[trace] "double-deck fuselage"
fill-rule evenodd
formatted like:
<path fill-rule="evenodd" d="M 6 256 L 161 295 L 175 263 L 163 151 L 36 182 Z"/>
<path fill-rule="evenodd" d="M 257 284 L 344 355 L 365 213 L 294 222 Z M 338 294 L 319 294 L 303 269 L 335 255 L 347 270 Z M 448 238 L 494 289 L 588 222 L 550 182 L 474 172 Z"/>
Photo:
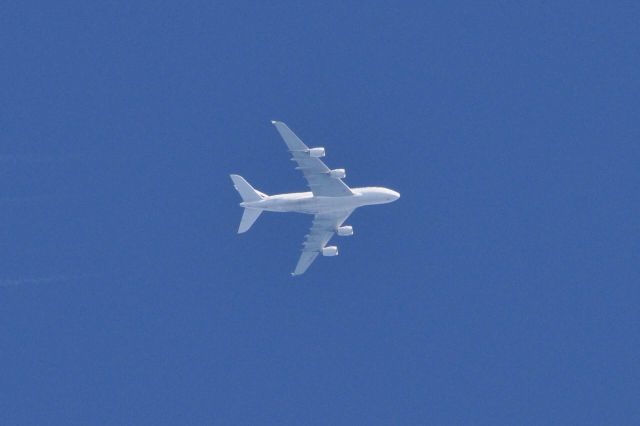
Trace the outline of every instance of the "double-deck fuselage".
<path fill-rule="evenodd" d="M 266 196 L 260 200 L 248 202 L 243 202 L 239 205 L 244 207 L 276 212 L 294 212 L 310 214 L 317 214 L 335 211 L 348 211 L 362 206 L 389 203 L 397 200 L 401 195 L 397 192 L 386 188 L 378 187 L 365 187 L 361 188 L 351 188 L 353 195 L 336 197 L 314 196 L 312 192 L 291 193 Z"/>

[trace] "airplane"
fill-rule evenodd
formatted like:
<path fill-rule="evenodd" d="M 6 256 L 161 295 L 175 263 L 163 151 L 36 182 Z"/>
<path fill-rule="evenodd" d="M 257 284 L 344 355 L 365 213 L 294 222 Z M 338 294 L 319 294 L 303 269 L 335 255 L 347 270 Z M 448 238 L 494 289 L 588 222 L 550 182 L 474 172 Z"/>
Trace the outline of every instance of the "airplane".
<path fill-rule="evenodd" d="M 285 123 L 278 121 L 271 121 L 285 142 L 292 157 L 291 160 L 297 163 L 296 169 L 302 172 L 311 191 L 307 192 L 279 194 L 270 196 L 253 188 L 242 176 L 230 174 L 235 188 L 243 199 L 239 205 L 244 209 L 238 232 L 243 233 L 249 230 L 263 211 L 280 212 L 295 212 L 315 215 L 310 231 L 305 237 L 301 255 L 292 276 L 303 274 L 320 254 L 324 256 L 338 256 L 338 247 L 326 245 L 336 232 L 340 236 L 353 236 L 353 226 L 342 225 L 357 207 L 394 202 L 400 198 L 400 194 L 390 189 L 379 187 L 350 188 L 342 181 L 346 176 L 345 169 L 329 169 L 320 158 L 326 156 L 324 147 L 308 148 Z"/>

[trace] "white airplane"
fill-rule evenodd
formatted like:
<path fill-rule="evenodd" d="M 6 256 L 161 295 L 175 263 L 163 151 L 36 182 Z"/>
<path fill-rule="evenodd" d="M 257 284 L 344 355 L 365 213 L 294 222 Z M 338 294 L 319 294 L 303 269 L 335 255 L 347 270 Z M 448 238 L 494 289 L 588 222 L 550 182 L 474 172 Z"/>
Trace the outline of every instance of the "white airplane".
<path fill-rule="evenodd" d="M 323 256 L 338 256 L 337 246 L 325 246 L 335 233 L 341 236 L 353 236 L 353 227 L 342 225 L 357 207 L 369 205 L 389 203 L 399 199 L 400 193 L 386 188 L 377 187 L 349 188 L 341 179 L 346 177 L 345 169 L 329 169 L 319 158 L 325 156 L 325 149 L 321 147 L 309 148 L 282 122 L 272 121 L 287 145 L 293 161 L 297 163 L 296 169 L 302 171 L 312 192 L 280 194 L 269 196 L 255 189 L 242 177 L 234 174 L 230 175 L 236 189 L 242 198 L 240 205 L 244 210 L 238 233 L 243 233 L 249 230 L 263 211 L 305 213 L 314 215 L 312 226 L 304 241 L 301 255 L 294 272 L 290 275 L 302 275 L 321 252 Z"/>

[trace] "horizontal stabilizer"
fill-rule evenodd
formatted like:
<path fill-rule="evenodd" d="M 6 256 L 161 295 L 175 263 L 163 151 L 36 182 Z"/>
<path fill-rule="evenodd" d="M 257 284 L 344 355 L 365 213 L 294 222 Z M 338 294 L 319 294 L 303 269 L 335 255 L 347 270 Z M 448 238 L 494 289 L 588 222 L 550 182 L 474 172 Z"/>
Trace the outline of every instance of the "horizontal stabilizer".
<path fill-rule="evenodd" d="M 232 174 L 230 176 L 234 184 L 235 189 L 236 189 L 242 198 L 243 201 L 246 202 L 257 201 L 265 197 L 266 195 L 256 190 L 242 177 L 238 175 Z"/>
<path fill-rule="evenodd" d="M 239 228 L 237 233 L 243 233 L 249 230 L 261 214 L 263 210 L 249 208 L 245 208 L 243 214 Z"/>

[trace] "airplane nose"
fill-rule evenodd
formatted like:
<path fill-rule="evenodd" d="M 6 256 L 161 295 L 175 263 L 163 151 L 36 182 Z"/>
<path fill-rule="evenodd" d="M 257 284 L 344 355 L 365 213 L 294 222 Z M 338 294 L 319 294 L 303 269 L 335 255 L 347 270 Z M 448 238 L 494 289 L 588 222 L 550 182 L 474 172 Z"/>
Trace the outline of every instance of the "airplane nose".
<path fill-rule="evenodd" d="M 400 193 L 399 193 L 395 191 L 391 191 L 393 196 L 394 201 L 400 198 Z"/>

